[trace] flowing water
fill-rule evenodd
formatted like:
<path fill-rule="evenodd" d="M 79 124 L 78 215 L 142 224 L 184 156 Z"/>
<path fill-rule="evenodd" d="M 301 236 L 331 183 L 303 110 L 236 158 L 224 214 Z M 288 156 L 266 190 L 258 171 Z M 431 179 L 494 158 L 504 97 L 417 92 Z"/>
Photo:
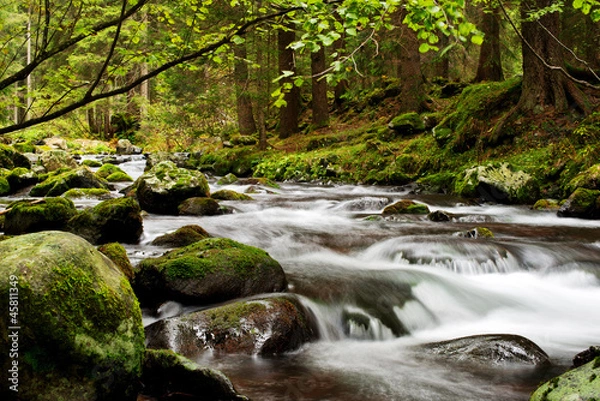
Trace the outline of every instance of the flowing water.
<path fill-rule="evenodd" d="M 198 362 L 224 371 L 240 391 L 255 400 L 399 400 L 524 400 L 540 381 L 568 366 L 573 355 L 600 341 L 600 221 L 559 218 L 552 212 L 532 211 L 525 207 L 467 204 L 447 196 L 421 196 L 399 187 L 282 184 L 280 189 L 262 189 L 250 202 L 225 202 L 235 213 L 209 217 L 145 216 L 142 243 L 126 247 L 133 262 L 162 253 L 164 249 L 148 245 L 155 237 L 189 224 L 198 224 L 214 236 L 226 237 L 267 250 L 281 264 L 289 279 L 289 291 L 297 294 L 317 319 L 321 338 L 292 353 L 270 357 L 205 354 Z M 529 338 L 547 352 L 557 369 L 544 370 L 518 365 L 487 366 L 449 363 L 424 352 L 418 344 L 486 333 L 518 334 Z M 427 204 L 432 211 L 445 210 L 454 216 L 451 222 L 432 222 L 422 216 L 378 217 L 385 205 L 406 197 Z M 494 231 L 495 239 L 464 238 L 455 234 L 483 225 Z M 143 158 L 121 165 L 130 175 L 137 176 L 143 171 Z M 249 186 L 217 186 L 212 179 L 211 190 L 226 188 L 245 193 Z M 180 311 L 177 305 L 167 308 L 166 316 Z"/>

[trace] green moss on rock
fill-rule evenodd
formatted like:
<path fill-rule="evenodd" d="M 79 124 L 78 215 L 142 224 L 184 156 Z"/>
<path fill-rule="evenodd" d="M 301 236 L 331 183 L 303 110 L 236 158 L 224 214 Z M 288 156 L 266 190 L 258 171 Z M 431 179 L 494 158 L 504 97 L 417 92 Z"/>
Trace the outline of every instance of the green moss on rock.
<path fill-rule="evenodd" d="M 600 356 L 596 360 L 574 369 L 554 378 L 540 386 L 531 396 L 530 401 L 553 401 L 576 400 L 585 400 L 587 401 L 598 400 L 600 396 L 600 364 L 596 362 L 600 361 Z"/>
<path fill-rule="evenodd" d="M 12 288 L 18 288 L 19 312 L 16 318 L 21 328 L 19 332 L 19 398 L 26 400 L 135 400 L 144 350 L 144 334 L 139 305 L 127 280 L 116 266 L 80 237 L 64 232 L 49 231 L 16 237 L 0 242 L 0 307 L 6 312 Z M 8 325 L 0 323 L 0 341 L 4 350 L 9 349 Z M 10 362 L 9 358 L 2 358 L 3 372 L 8 370 Z M 7 396 L 6 386 L 2 386 L 2 397 Z"/>
<path fill-rule="evenodd" d="M 219 204 L 215 199 L 204 197 L 193 197 L 185 200 L 178 206 L 178 211 L 180 215 L 207 216 L 211 216 L 223 214 L 223 213 Z"/>
<path fill-rule="evenodd" d="M 10 170 L 19 167 L 31 168 L 31 165 L 28 159 L 23 155 L 12 147 L 0 143 L 0 168 L 4 168 Z"/>
<path fill-rule="evenodd" d="M 57 170 L 61 168 L 66 168 L 73 169 L 77 167 L 77 163 L 74 159 L 68 152 L 64 150 L 49 150 L 41 154 L 39 162 L 48 172 Z"/>
<path fill-rule="evenodd" d="M 404 199 L 397 202 L 391 205 L 385 207 L 382 213 L 384 215 L 407 214 L 429 214 L 430 212 L 429 208 L 424 204 L 418 203 L 408 199 Z"/>
<path fill-rule="evenodd" d="M 566 201 L 559 209 L 557 213 L 558 217 L 576 217 L 590 219 L 596 219 L 600 218 L 600 190 L 593 190 L 582 188 L 578 188 L 572 193 Z"/>
<path fill-rule="evenodd" d="M 86 159 L 81 162 L 82 165 L 92 168 L 98 168 L 102 166 L 102 162 L 99 161 L 94 159 Z"/>
<path fill-rule="evenodd" d="M 253 198 L 248 195 L 236 192 L 236 191 L 231 190 L 227 190 L 223 189 L 225 190 L 219 190 L 210 195 L 213 199 L 224 200 L 240 201 L 249 200 L 253 200 Z"/>
<path fill-rule="evenodd" d="M 66 198 L 73 199 L 85 198 L 108 199 L 111 197 L 111 193 L 108 189 L 100 188 L 74 188 L 65 192 L 62 196 Z"/>
<path fill-rule="evenodd" d="M 132 281 L 134 276 L 134 269 L 128 257 L 125 249 L 122 245 L 117 242 L 112 242 L 99 246 L 98 249 L 101 253 L 108 257 L 121 271 L 125 275 L 129 281 Z"/>
<path fill-rule="evenodd" d="M 287 286 L 285 275 L 279 263 L 273 259 L 263 250 L 224 238 L 212 238 L 199 241 L 185 247 L 171 251 L 158 258 L 145 259 L 139 264 L 135 282 L 136 292 L 142 301 L 157 302 L 168 299 L 185 302 L 208 303 L 217 302 L 260 293 L 285 290 Z"/>
<path fill-rule="evenodd" d="M 180 247 L 186 246 L 198 241 L 208 238 L 211 235 L 198 225 L 188 225 L 178 229 L 174 232 L 165 234 L 154 239 L 151 244 L 157 246 Z"/>
<path fill-rule="evenodd" d="M 99 168 L 95 173 L 99 178 L 104 179 L 111 182 L 133 181 L 131 177 L 124 172 L 121 168 L 110 163 L 106 163 Z"/>
<path fill-rule="evenodd" d="M 17 235 L 47 230 L 60 230 L 64 229 L 68 221 L 78 213 L 72 201 L 68 199 L 58 197 L 56 198 L 48 198 L 41 200 L 27 200 L 17 201 L 7 206 L 8 211 L 5 216 L 4 230 L 7 235 Z"/>
<path fill-rule="evenodd" d="M 400 135 L 410 135 L 421 132 L 425 131 L 425 125 L 419 114 L 415 112 L 410 112 L 408 113 L 402 114 L 392 119 L 388 125 L 388 128 L 396 132 Z"/>
<path fill-rule="evenodd" d="M 30 193 L 31 196 L 59 196 L 73 188 L 99 188 L 108 189 L 109 187 L 108 183 L 104 180 L 97 178 L 89 168 L 84 166 L 73 170 L 69 170 L 56 175 L 51 175 L 42 182 L 33 187 Z"/>

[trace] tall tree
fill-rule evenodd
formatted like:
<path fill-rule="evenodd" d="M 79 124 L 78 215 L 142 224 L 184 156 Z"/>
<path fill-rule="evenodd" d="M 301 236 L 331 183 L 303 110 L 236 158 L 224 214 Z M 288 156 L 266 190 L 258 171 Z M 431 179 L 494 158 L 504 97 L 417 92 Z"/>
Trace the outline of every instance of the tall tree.
<path fill-rule="evenodd" d="M 234 63 L 234 76 L 236 88 L 236 100 L 238 123 L 240 134 L 247 135 L 255 133 L 257 129 L 254 117 L 252 103 L 249 88 L 250 83 L 247 60 L 247 44 L 245 40 L 244 42 L 233 46 L 234 54 L 235 58 Z"/>
<path fill-rule="evenodd" d="M 475 82 L 488 81 L 500 81 L 504 80 L 504 76 L 502 68 L 500 46 L 500 8 L 494 7 L 490 10 L 483 10 L 483 14 L 481 24 L 481 29 L 485 35 L 481 46 L 476 75 L 474 80 Z"/>
<path fill-rule="evenodd" d="M 290 75 L 282 78 L 282 86 L 286 92 L 284 97 L 285 105 L 280 109 L 279 124 L 278 130 L 280 138 L 284 139 L 299 131 L 300 99 L 300 91 L 298 87 L 293 84 L 292 77 L 296 72 L 296 64 L 294 51 L 290 45 L 296 40 L 296 34 L 292 24 L 285 24 L 287 25 L 278 31 L 278 62 L 280 73 L 286 75 Z"/>
<path fill-rule="evenodd" d="M 399 38 L 400 50 L 398 68 L 398 76 L 400 80 L 401 102 L 400 112 L 421 111 L 425 97 L 424 81 L 421 69 L 420 51 L 419 50 L 420 45 L 416 32 L 403 22 L 406 17 L 406 13 L 403 9 L 397 16 L 396 20 L 399 25 Z"/>
<path fill-rule="evenodd" d="M 326 69 L 326 63 L 325 50 L 323 46 L 320 46 L 319 50 L 311 53 L 312 92 L 312 124 L 316 127 L 322 127 L 328 125 L 329 115 L 329 108 L 327 90 L 327 82 L 324 73 Z"/>

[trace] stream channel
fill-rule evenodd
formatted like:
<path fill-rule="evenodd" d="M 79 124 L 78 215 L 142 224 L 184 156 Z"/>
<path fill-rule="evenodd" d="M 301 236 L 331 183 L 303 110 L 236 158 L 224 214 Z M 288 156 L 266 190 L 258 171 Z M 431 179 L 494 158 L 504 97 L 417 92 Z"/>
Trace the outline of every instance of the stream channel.
<path fill-rule="evenodd" d="M 292 400 L 369 401 L 390 400 L 406 401 L 525 400 L 540 382 L 567 368 L 574 355 L 600 340 L 600 221 L 556 217 L 556 212 L 534 211 L 525 206 L 477 205 L 443 195 L 418 195 L 403 187 L 292 184 L 284 182 L 279 189 L 261 188 L 252 201 L 225 202 L 235 213 L 208 217 L 145 215 L 142 241 L 126 247 L 132 263 L 164 253 L 165 249 L 148 245 L 155 237 L 189 224 L 198 224 L 214 236 L 225 237 L 264 249 L 281 264 L 289 280 L 289 291 L 298 294 L 304 305 L 316 316 L 321 339 L 291 353 L 272 357 L 204 354 L 197 362 L 224 371 L 239 391 L 257 401 Z M 451 363 L 422 351 L 417 345 L 465 336 L 492 333 L 517 334 L 532 340 L 548 354 L 555 368 L 542 370 L 523 365 Z M 424 216 L 378 217 L 387 204 L 406 198 L 427 204 L 431 211 L 442 210 L 455 215 L 451 222 L 431 222 Z M 494 239 L 466 238 L 455 235 L 478 226 L 488 227 L 495 235 Z M 136 156 L 133 160 L 119 166 L 135 178 L 143 172 L 144 159 Z M 210 177 L 211 191 L 225 188 L 245 193 L 249 186 L 232 185 L 220 186 Z M 352 313 L 365 317 L 367 324 L 344 323 L 343 315 Z M 399 322 L 410 334 L 397 336 L 388 321 Z M 146 325 L 158 318 L 146 314 Z M 413 295 L 406 300 L 406 289 Z"/>

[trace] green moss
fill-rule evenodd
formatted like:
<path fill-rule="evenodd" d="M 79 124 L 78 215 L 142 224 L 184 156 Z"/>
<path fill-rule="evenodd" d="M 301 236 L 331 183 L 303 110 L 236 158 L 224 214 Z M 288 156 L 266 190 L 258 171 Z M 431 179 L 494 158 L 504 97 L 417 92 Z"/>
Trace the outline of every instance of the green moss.
<path fill-rule="evenodd" d="M 559 401 L 571 399 L 592 400 L 600 394 L 600 381 L 598 378 L 594 361 L 572 370 L 552 379 L 539 387 L 531 396 L 530 401 Z"/>
<path fill-rule="evenodd" d="M 7 206 L 8 211 L 5 216 L 5 220 L 4 229 L 7 234 L 20 234 L 39 231 L 57 229 L 63 229 L 70 218 L 76 215 L 77 211 L 72 201 L 61 197 L 55 198 L 47 198 L 39 201 L 25 200 L 17 201 L 12 203 Z"/>
<path fill-rule="evenodd" d="M 159 246 L 168 246 L 177 247 L 186 246 L 211 236 L 203 229 L 199 226 L 195 225 L 188 225 L 190 226 L 185 226 L 178 229 L 172 233 L 165 234 L 152 241 L 152 245 Z"/>
<path fill-rule="evenodd" d="M 256 302 L 237 302 L 232 304 L 217 308 L 207 312 L 207 316 L 209 317 L 208 330 L 211 332 L 232 329 L 240 329 L 243 324 L 243 318 L 248 315 L 265 312 L 268 307 L 262 303 Z"/>
<path fill-rule="evenodd" d="M 97 198 L 101 199 L 106 197 L 110 195 L 110 191 L 108 189 L 98 188 L 74 188 L 65 192 L 62 196 L 66 198 L 72 199 L 85 198 Z"/>
<path fill-rule="evenodd" d="M 92 168 L 97 168 L 102 166 L 102 162 L 99 161 L 94 159 L 86 159 L 81 162 L 82 165 Z"/>
<path fill-rule="evenodd" d="M 552 199 L 540 199 L 533 205 L 532 209 L 537 210 L 558 210 L 560 206 L 560 202 L 558 200 Z"/>
<path fill-rule="evenodd" d="M 5 177 L 1 176 L 0 177 L 0 196 L 9 194 L 11 191 L 10 185 L 8 181 Z"/>
<path fill-rule="evenodd" d="M 415 112 L 408 113 L 402 114 L 392 119 L 388 126 L 391 129 L 407 135 L 424 131 L 425 129 L 425 125 L 421 118 L 419 114 Z"/>
<path fill-rule="evenodd" d="M 116 172 L 111 174 L 105 179 L 109 182 L 118 182 L 133 181 L 133 180 L 129 175 L 124 172 Z"/>
<path fill-rule="evenodd" d="M 253 200 L 253 198 L 245 194 L 240 193 L 230 190 L 220 190 L 211 194 L 212 199 L 225 200 L 243 201 L 246 200 Z"/>
<path fill-rule="evenodd" d="M 34 144 L 30 142 L 17 142 L 12 145 L 18 152 L 25 153 L 35 153 L 36 149 Z"/>
<path fill-rule="evenodd" d="M 130 281 L 133 280 L 134 274 L 134 270 L 128 257 L 125 248 L 120 244 L 116 242 L 112 242 L 114 243 L 109 243 L 99 246 L 98 249 L 101 253 L 107 256 L 110 260 L 116 264 L 123 273 Z"/>
<path fill-rule="evenodd" d="M 417 203 L 411 200 L 402 200 L 386 207 L 383 211 L 382 215 L 407 214 L 427 214 L 430 212 L 428 206 L 423 204 Z"/>
<path fill-rule="evenodd" d="M 67 171 L 60 173 L 50 175 L 42 182 L 33 187 L 30 193 L 31 196 L 58 196 L 73 188 L 108 188 L 108 183 L 104 180 L 100 179 L 88 168 L 84 166 L 74 170 L 68 169 Z"/>
<path fill-rule="evenodd" d="M 124 171 L 117 166 L 114 165 L 110 163 L 105 163 L 107 164 L 104 164 L 97 170 L 95 174 L 100 178 L 109 180 L 108 179 L 108 177 L 116 173 L 120 173 L 126 175 Z"/>

